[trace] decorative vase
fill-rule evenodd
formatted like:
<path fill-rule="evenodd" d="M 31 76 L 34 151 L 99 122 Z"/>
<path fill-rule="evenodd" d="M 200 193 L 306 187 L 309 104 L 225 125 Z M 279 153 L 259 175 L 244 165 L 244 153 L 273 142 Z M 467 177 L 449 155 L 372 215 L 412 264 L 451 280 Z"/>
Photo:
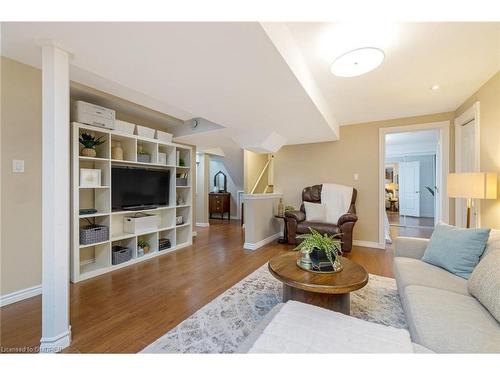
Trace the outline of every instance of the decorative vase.
<path fill-rule="evenodd" d="M 284 206 L 282 198 L 280 198 L 279 201 L 277 209 L 278 213 L 278 216 L 284 216 Z"/>
<path fill-rule="evenodd" d="M 144 254 L 148 254 L 150 249 L 149 246 L 146 246 L 143 248 Z"/>
<path fill-rule="evenodd" d="M 83 148 L 81 151 L 81 155 L 87 157 L 96 157 L 96 150 L 93 148 Z"/>
<path fill-rule="evenodd" d="M 313 249 L 310 254 L 312 265 L 311 269 L 315 271 L 324 272 L 337 272 L 342 269 L 342 265 L 340 260 L 340 256 L 335 256 L 333 260 L 333 265 L 329 259 L 325 251 L 317 249 Z"/>
<path fill-rule="evenodd" d="M 123 149 L 120 142 L 118 142 L 111 148 L 112 159 L 117 160 L 123 160 Z"/>

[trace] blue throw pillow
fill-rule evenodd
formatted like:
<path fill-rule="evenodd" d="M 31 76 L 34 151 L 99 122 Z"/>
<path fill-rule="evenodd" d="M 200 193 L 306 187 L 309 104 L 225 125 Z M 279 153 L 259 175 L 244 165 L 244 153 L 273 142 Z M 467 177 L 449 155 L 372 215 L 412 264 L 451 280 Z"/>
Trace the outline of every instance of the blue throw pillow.
<path fill-rule="evenodd" d="M 423 257 L 423 261 L 436 266 L 441 267 L 456 275 L 466 279 L 469 278 L 474 268 L 478 263 L 481 256 L 485 249 L 487 241 L 489 237 L 490 229 L 465 229 L 440 223 L 435 228 Z"/>

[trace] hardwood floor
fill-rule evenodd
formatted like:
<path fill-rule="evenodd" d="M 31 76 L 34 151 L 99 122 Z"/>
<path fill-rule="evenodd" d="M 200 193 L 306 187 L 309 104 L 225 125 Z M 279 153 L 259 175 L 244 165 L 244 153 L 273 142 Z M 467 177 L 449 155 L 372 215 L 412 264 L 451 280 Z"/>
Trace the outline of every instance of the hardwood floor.
<path fill-rule="evenodd" d="M 284 245 L 274 242 L 255 251 L 243 250 L 243 232 L 239 222 L 212 220 L 209 228 L 196 228 L 198 235 L 195 239 L 193 246 L 94 278 L 77 284 L 70 285 L 72 344 L 65 352 L 99 353 L 108 352 L 135 353 L 154 341 L 217 296 L 264 264 L 273 256 L 292 249 L 292 245 Z M 37 348 L 41 334 L 41 296 L 0 308 L 0 348 L 24 347 Z M 348 257 L 362 265 L 369 273 L 392 277 L 392 251 L 355 247 Z"/>

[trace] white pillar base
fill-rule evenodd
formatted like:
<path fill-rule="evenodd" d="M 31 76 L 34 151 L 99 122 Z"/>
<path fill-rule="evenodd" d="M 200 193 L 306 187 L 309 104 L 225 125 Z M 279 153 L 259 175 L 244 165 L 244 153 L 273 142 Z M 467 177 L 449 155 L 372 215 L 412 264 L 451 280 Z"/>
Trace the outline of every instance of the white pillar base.
<path fill-rule="evenodd" d="M 71 342 L 71 326 L 67 331 L 57 336 L 49 338 L 42 338 L 40 342 L 40 353 L 56 353 L 61 351 L 69 346 Z"/>

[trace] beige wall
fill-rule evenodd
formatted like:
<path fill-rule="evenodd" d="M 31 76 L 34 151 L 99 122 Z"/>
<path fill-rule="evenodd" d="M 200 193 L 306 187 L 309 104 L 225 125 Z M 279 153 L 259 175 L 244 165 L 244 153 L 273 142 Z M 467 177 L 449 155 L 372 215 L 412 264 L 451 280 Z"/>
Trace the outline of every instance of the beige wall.
<path fill-rule="evenodd" d="M 42 203 L 41 180 L 41 138 L 42 114 L 41 71 L 6 58 L 2 57 L 1 62 L 1 200 L 1 266 L 0 291 L 2 295 L 41 284 L 41 244 L 42 222 L 41 207 Z M 25 173 L 12 173 L 12 159 L 25 160 Z"/>
<path fill-rule="evenodd" d="M 489 80 L 475 93 L 469 98 L 456 110 L 455 115 L 458 116 L 472 106 L 476 101 L 480 101 L 480 165 L 481 171 L 490 172 L 496 172 L 500 175 L 500 72 L 498 72 Z M 481 221 L 483 227 L 500 228 L 500 200 L 485 200 L 481 202 Z"/>
<path fill-rule="evenodd" d="M 301 202 L 301 192 L 304 187 L 325 182 L 337 183 L 355 187 L 358 191 L 356 206 L 359 219 L 354 230 L 354 240 L 378 242 L 379 230 L 378 168 L 379 160 L 379 128 L 383 127 L 400 126 L 452 120 L 453 112 L 437 114 L 344 126 L 340 127 L 340 141 L 289 146 L 284 147 L 275 155 L 274 176 L 275 191 L 283 193 L 284 203 L 298 207 Z M 355 181 L 353 176 L 355 172 L 359 174 L 359 180 Z M 450 168 L 454 168 L 453 157 L 451 157 Z M 455 212 L 453 207 L 449 213 Z"/>
<path fill-rule="evenodd" d="M 244 189 L 245 193 L 250 193 L 250 192 L 258 178 L 268 160 L 268 154 L 261 154 L 246 150 L 244 150 Z M 268 176 L 266 172 L 257 187 L 255 193 L 262 193 L 264 190 L 268 183 Z"/>

